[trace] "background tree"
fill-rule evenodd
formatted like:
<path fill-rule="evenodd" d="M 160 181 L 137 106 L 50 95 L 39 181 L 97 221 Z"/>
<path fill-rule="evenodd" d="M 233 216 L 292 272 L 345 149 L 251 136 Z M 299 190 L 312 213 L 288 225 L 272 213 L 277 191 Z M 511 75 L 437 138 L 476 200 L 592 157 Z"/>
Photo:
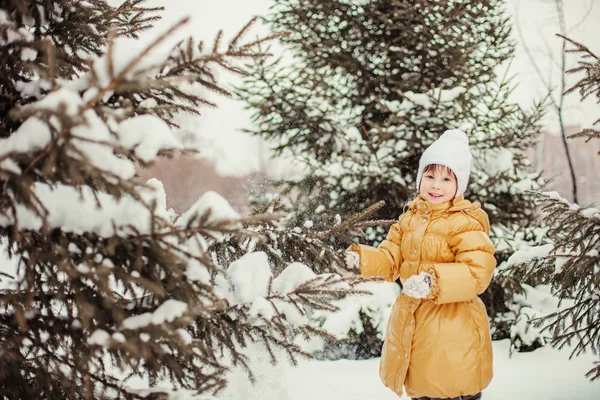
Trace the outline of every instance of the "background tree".
<path fill-rule="evenodd" d="M 570 85 L 567 81 L 568 77 L 566 73 L 568 52 L 565 51 L 566 41 L 561 41 L 557 56 L 553 53 L 551 44 L 545 41 L 544 46 L 547 51 L 544 55 L 549 59 L 549 70 L 545 72 L 538 58 L 528 44 L 529 41 L 522 29 L 522 25 L 519 21 L 520 14 L 517 8 L 515 19 L 517 31 L 529 61 L 547 93 L 549 101 L 548 105 L 556 119 L 556 124 L 560 133 L 565 157 L 567 161 L 571 183 L 571 200 L 575 203 L 580 204 L 578 197 L 578 186 L 573 159 L 568 147 L 566 127 L 566 118 L 567 104 L 565 104 L 567 89 Z M 553 0 L 547 3 L 555 10 L 559 32 L 563 37 L 580 25 L 589 17 L 594 4 L 593 0 L 586 5 L 583 18 L 572 24 L 568 24 L 565 14 L 564 2 L 560 0 Z M 556 72 L 558 76 L 558 82 L 553 78 Z"/>
<path fill-rule="evenodd" d="M 560 299 L 562 306 L 559 310 L 548 315 L 539 316 L 532 321 L 544 333 L 550 336 L 551 344 L 560 348 L 569 345 L 573 345 L 572 357 L 589 351 L 598 356 L 600 350 L 600 209 L 592 207 L 582 208 L 563 199 L 556 192 L 550 193 L 536 193 L 536 201 L 541 207 L 549 227 L 548 234 L 550 244 L 529 252 L 530 256 L 513 263 L 505 273 L 523 279 L 533 279 L 550 285 L 554 295 Z M 578 91 L 582 100 L 593 95 L 600 104 L 600 58 L 585 46 L 558 34 L 573 47 L 567 51 L 580 54 L 581 58 L 577 65 L 566 73 L 584 73 L 584 77 L 567 90 L 566 94 Z M 569 138 L 585 137 L 589 140 L 600 138 L 600 132 L 593 128 L 587 128 Z M 600 362 L 596 362 L 593 368 L 585 375 L 593 381 L 600 378 Z M 600 124 L 600 119 L 593 124 Z"/>
<path fill-rule="evenodd" d="M 181 112 L 199 113 L 198 107 L 209 103 L 202 95 L 207 89 L 228 95 L 215 79 L 215 66 L 243 74 L 234 62 L 267 56 L 257 48 L 271 38 L 244 41 L 250 23 L 224 47 L 221 32 L 209 49 L 191 38 L 175 45 L 171 52 L 159 51 L 172 34 L 187 22 L 183 20 L 142 48 L 118 39 L 133 38 L 150 27 L 160 9 L 145 7 L 142 0 L 126 0 L 117 8 L 102 0 L 84 2 L 33 0 L 0 1 L 0 235 L 4 256 L 0 277 L 0 397 L 36 399 L 155 398 L 172 389 L 186 389 L 208 396 L 225 387 L 229 367 L 242 364 L 252 373 L 245 350 L 250 343 L 260 343 L 272 357 L 282 352 L 292 359 L 308 354 L 293 340 L 297 337 L 327 336 L 305 317 L 311 309 L 333 309 L 332 301 L 353 293 L 361 279 L 330 274 L 316 274 L 306 264 L 280 265 L 277 276 L 264 252 L 251 252 L 222 265 L 210 258 L 209 246 L 242 236 L 260 238 L 254 227 L 281 220 L 282 214 L 270 213 L 242 218 L 218 195 L 208 192 L 181 216 L 167 209 L 163 185 L 154 179 L 144 183 L 137 180 L 135 167 L 149 165 L 158 157 L 179 155 L 196 149 L 184 149 L 173 118 Z M 132 377 L 146 380 L 148 390 L 134 390 L 127 381 Z"/>
<path fill-rule="evenodd" d="M 467 197 L 481 202 L 490 217 L 499 262 L 504 261 L 524 243 L 538 241 L 538 232 L 532 223 L 535 212 L 531 197 L 525 190 L 540 188 L 540 177 L 529 173 L 523 151 L 533 145 L 540 131 L 541 104 L 526 111 L 508 100 L 513 85 L 506 69 L 513 57 L 514 43 L 510 38 L 510 23 L 504 12 L 504 2 L 499 0 L 441 1 L 407 1 L 376 0 L 363 2 L 302 0 L 280 0 L 273 3 L 272 13 L 266 20 L 275 32 L 290 32 L 282 41 L 288 50 L 278 61 L 262 60 L 257 63 L 253 75 L 239 93 L 254 111 L 255 128 L 249 132 L 270 140 L 277 154 L 294 157 L 306 167 L 304 178 L 283 182 L 282 194 L 289 196 L 298 208 L 295 218 L 299 221 L 316 218 L 325 208 L 332 215 L 349 216 L 379 200 L 387 202 L 373 217 L 386 220 L 397 218 L 406 203 L 414 197 L 418 162 L 423 150 L 447 129 L 460 128 L 467 132 L 475 158 Z M 484 297 L 496 328 L 495 337 L 507 337 L 511 317 L 503 315 L 519 282 L 509 282 L 506 277 L 497 277 Z M 378 244 L 387 229 L 380 228 L 366 231 L 369 244 Z"/>

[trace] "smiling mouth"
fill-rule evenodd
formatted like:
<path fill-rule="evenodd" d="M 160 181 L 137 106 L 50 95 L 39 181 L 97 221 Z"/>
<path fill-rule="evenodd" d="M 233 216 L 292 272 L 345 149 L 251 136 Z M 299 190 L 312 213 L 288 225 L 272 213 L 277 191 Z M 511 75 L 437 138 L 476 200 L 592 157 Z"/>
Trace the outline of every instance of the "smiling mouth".
<path fill-rule="evenodd" d="M 430 193 L 429 192 L 430 196 L 438 198 L 436 197 L 442 197 L 442 194 L 438 194 Z"/>

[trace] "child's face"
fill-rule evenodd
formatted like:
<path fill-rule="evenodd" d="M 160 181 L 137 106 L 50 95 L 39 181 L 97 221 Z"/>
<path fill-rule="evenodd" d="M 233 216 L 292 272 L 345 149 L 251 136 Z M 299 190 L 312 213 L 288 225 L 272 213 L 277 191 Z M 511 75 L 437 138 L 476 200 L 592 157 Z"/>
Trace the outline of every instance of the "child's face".
<path fill-rule="evenodd" d="M 432 203 L 437 204 L 447 202 L 454 198 L 457 190 L 457 181 L 454 173 L 447 168 L 433 167 L 425 170 L 421 181 L 419 193 L 423 199 Z"/>

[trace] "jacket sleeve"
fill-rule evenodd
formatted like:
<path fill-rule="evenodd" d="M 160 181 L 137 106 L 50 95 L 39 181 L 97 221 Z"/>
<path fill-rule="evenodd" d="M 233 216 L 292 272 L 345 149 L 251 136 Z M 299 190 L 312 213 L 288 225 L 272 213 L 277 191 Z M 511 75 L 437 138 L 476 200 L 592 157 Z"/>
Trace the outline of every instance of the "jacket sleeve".
<path fill-rule="evenodd" d="M 385 240 L 376 248 L 366 245 L 353 244 L 348 250 L 357 252 L 360 256 L 359 272 L 366 277 L 380 276 L 391 282 L 395 281 L 399 274 L 400 266 L 402 262 L 401 249 L 402 232 L 400 226 L 400 220 L 391 227 Z"/>
<path fill-rule="evenodd" d="M 429 298 L 437 304 L 468 301 L 485 291 L 491 280 L 496 264 L 494 256 L 495 248 L 489 237 L 489 224 L 487 216 L 484 211 L 480 210 L 482 214 L 476 219 L 468 216 L 469 222 L 450 238 L 449 243 L 455 255 L 455 263 L 438 263 L 432 264 L 430 273 L 435 276 L 435 281 Z"/>

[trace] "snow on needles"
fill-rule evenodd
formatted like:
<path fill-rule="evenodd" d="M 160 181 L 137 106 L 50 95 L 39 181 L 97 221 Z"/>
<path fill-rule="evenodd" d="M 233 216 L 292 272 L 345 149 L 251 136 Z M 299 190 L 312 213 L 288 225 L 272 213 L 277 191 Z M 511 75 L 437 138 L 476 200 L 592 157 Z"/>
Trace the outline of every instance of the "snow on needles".
<path fill-rule="evenodd" d="M 154 160 L 161 149 L 180 149 L 183 147 L 180 142 L 176 140 L 167 124 L 161 119 L 152 115 L 142 115 L 137 117 L 128 119 L 124 121 L 120 124 L 118 129 L 119 143 L 125 147 L 133 150 L 136 156 L 142 161 L 147 162 Z"/>
<path fill-rule="evenodd" d="M 227 277 L 232 286 L 231 290 L 235 297 L 234 302 L 239 304 L 242 303 L 250 304 L 255 302 L 259 298 L 264 298 L 270 295 L 277 296 L 284 296 L 289 294 L 303 284 L 317 277 L 317 275 L 307 266 L 299 262 L 290 263 L 278 276 L 271 281 L 273 277 L 267 254 L 262 251 L 249 253 L 231 263 L 227 271 Z M 271 293 L 269 293 L 269 285 L 271 282 Z"/>
<path fill-rule="evenodd" d="M 122 323 L 123 328 L 133 330 L 142 328 L 151 324 L 156 325 L 160 325 L 166 322 L 171 322 L 184 315 L 187 310 L 187 304 L 178 300 L 170 299 L 161 304 L 153 313 L 146 313 L 124 319 Z"/>
<path fill-rule="evenodd" d="M 304 264 L 297 262 L 295 262 L 288 265 L 272 282 L 272 288 L 275 293 L 282 294 L 286 294 L 291 292 L 301 285 L 316 277 L 316 274 Z"/>
<path fill-rule="evenodd" d="M 207 191 L 201 195 L 201 196 L 188 210 L 183 213 L 177 222 L 179 226 L 187 226 L 195 216 L 201 216 L 208 212 L 208 218 L 204 224 L 209 225 L 218 221 L 233 221 L 238 220 L 240 216 L 222 196 L 213 191 Z M 233 222 L 231 228 L 239 227 L 239 223 Z"/>
<path fill-rule="evenodd" d="M 133 197 L 129 195 L 125 195 L 118 199 L 106 193 L 93 192 L 91 188 L 87 187 L 75 188 L 70 186 L 58 184 L 53 186 L 38 182 L 33 185 L 32 190 L 41 201 L 47 211 L 46 220 L 48 228 L 59 228 L 65 232 L 81 233 L 86 232 L 92 232 L 104 237 L 109 237 L 115 235 L 125 237 L 134 233 L 133 228 L 140 234 L 146 234 L 150 232 L 152 217 L 150 210 Z M 223 198 L 216 193 L 212 192 L 203 194 L 184 215 L 189 219 L 193 216 L 195 211 L 212 210 L 210 222 L 227 221 L 239 216 Z M 162 183 L 154 178 L 147 182 L 147 187 L 138 187 L 137 192 L 148 206 L 155 202 L 154 214 L 169 222 L 169 214 L 166 208 L 166 196 Z M 43 225 L 42 219 L 25 206 L 17 205 L 17 217 L 20 227 L 24 229 L 39 230 Z M 13 215 L 0 215 L 0 226 L 9 226 L 15 223 Z"/>
<path fill-rule="evenodd" d="M 133 330 L 142 329 L 149 325 L 160 325 L 166 322 L 171 322 L 184 315 L 187 310 L 187 304 L 183 302 L 173 299 L 167 300 L 152 313 L 146 313 L 127 318 L 122 323 L 122 328 L 128 330 Z M 103 329 L 97 329 L 92 333 L 88 339 L 88 344 L 103 346 L 107 346 L 111 335 Z M 124 335 L 120 332 L 115 332 L 112 336 L 113 340 L 124 342 Z M 189 334 L 182 333 L 182 330 L 177 331 L 185 342 L 190 340 Z"/>
<path fill-rule="evenodd" d="M 231 263 L 228 268 L 226 279 L 218 276 L 215 280 L 215 291 L 228 300 L 232 306 L 238 305 L 249 306 L 249 315 L 269 320 L 278 313 L 285 316 L 287 322 L 292 325 L 300 325 L 309 323 L 308 311 L 300 308 L 291 302 L 295 290 L 300 286 L 314 279 L 316 286 L 333 276 L 329 274 L 317 275 L 307 266 L 298 262 L 290 263 L 278 276 L 273 279 L 272 269 L 267 256 L 265 252 L 252 252 Z M 257 319 L 256 324 L 262 323 Z"/>
<path fill-rule="evenodd" d="M 526 249 L 517 251 L 510 256 L 506 263 L 506 267 L 513 265 L 524 263 L 528 262 L 534 259 L 545 258 L 549 255 L 553 248 L 553 244 L 547 244 L 540 246 L 533 247 Z"/>
<path fill-rule="evenodd" d="M 85 106 L 84 101 L 79 94 L 68 88 L 67 85 L 47 95 L 39 101 L 23 106 L 22 110 L 48 111 L 52 113 L 59 113 L 63 110 L 70 118 L 82 113 L 83 120 L 71 128 L 72 142 L 77 150 L 70 150 L 69 155 L 77 159 L 84 159 L 98 169 L 108 172 L 122 179 L 132 179 L 135 174 L 135 168 L 132 162 L 115 154 L 114 147 L 123 147 L 130 150 L 142 161 L 149 162 L 155 159 L 160 150 L 179 149 L 183 147 L 175 137 L 166 123 L 156 116 L 146 115 L 132 117 L 119 124 L 117 137 L 111 133 L 104 121 L 91 109 L 82 111 Z M 50 117 L 48 124 L 35 117 L 30 117 L 10 138 L 0 140 L 0 157 L 8 156 L 14 153 L 24 153 L 37 150 L 46 146 L 51 140 L 50 125 L 57 130 L 63 129 L 58 118 Z"/>
<path fill-rule="evenodd" d="M 228 278 L 232 285 L 235 296 L 238 303 L 252 303 L 256 297 L 267 297 L 268 293 L 268 286 L 272 275 L 271 270 L 266 253 L 262 252 L 256 252 L 247 254 L 230 264 L 227 273 Z"/>
<path fill-rule="evenodd" d="M 166 322 L 171 322 L 180 317 L 187 311 L 187 304 L 183 302 L 174 299 L 170 299 L 166 301 L 154 311 L 152 319 L 152 323 L 158 325 L 162 324 Z"/>
<path fill-rule="evenodd" d="M 77 233 L 92 232 L 104 237 L 109 237 L 115 235 L 125 236 L 132 233 L 129 228 L 132 227 L 142 233 L 146 233 L 150 231 L 151 216 L 150 211 L 131 196 L 123 196 L 120 200 L 104 193 L 94 193 L 92 189 L 88 187 L 77 188 L 60 184 L 53 186 L 38 182 L 33 185 L 32 189 L 36 196 L 40 199 L 47 211 L 46 222 L 49 228 L 59 228 L 64 231 Z M 17 218 L 21 229 L 39 230 L 43 225 L 42 219 L 25 206 L 17 205 Z M 9 226 L 15 223 L 13 215 L 0 215 L 0 226 Z M 139 188 L 139 192 L 146 192 L 146 196 L 152 196 L 149 189 Z M 157 188 L 153 190 L 161 190 Z"/>
<path fill-rule="evenodd" d="M 0 140 L 0 157 L 4 157 L 12 153 L 23 153 L 28 151 L 41 149 L 47 145 L 51 138 L 50 130 L 47 124 L 35 117 L 31 117 L 24 122 L 12 135 L 5 139 Z"/>

